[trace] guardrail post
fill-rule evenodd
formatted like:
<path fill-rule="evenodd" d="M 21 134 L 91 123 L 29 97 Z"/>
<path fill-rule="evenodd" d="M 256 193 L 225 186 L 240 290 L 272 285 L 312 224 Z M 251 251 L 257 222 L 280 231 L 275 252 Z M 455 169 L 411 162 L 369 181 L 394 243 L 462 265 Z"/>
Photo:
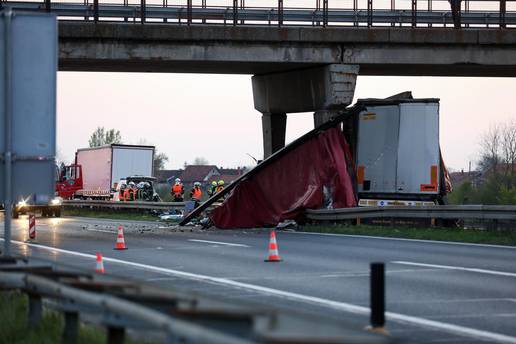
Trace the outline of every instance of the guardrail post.
<path fill-rule="evenodd" d="M 245 0 L 240 0 L 240 9 L 243 11 L 245 8 Z M 241 19 L 240 22 L 241 25 L 245 23 L 245 20 L 243 19 Z"/>
<path fill-rule="evenodd" d="M 370 282 L 370 303 L 371 311 L 370 315 L 371 327 L 374 329 L 383 328 L 385 324 L 385 272 L 384 263 L 371 263 L 370 267 L 371 271 Z"/>
<path fill-rule="evenodd" d="M 238 0 L 233 0 L 233 26 L 235 26 L 237 25 L 238 11 Z"/>
<path fill-rule="evenodd" d="M 108 329 L 107 343 L 110 344 L 124 344 L 125 340 L 125 330 L 123 327 L 113 326 L 109 326 Z"/>
<path fill-rule="evenodd" d="M 358 26 L 359 24 L 357 10 L 358 12 L 358 0 L 353 0 L 353 9 L 354 17 L 353 24 L 354 26 Z"/>
<path fill-rule="evenodd" d="M 79 331 L 79 314 L 76 312 L 64 312 L 64 322 L 65 320 L 62 336 L 62 342 L 66 344 L 73 344 L 77 343 Z"/>
<path fill-rule="evenodd" d="M 93 4 L 94 16 L 94 22 L 97 23 L 99 18 L 99 0 L 94 0 Z"/>
<path fill-rule="evenodd" d="M 278 0 L 278 26 L 281 27 L 283 23 L 283 0 Z"/>
<path fill-rule="evenodd" d="M 190 25 L 192 22 L 192 0 L 187 0 L 187 25 Z"/>
<path fill-rule="evenodd" d="M 28 327 L 31 328 L 35 328 L 40 322 L 42 318 L 42 299 L 40 295 L 32 294 L 33 293 L 28 293 Z"/>
<path fill-rule="evenodd" d="M 206 9 L 207 6 L 206 1 L 207 0 L 202 0 L 201 7 L 202 9 Z M 202 23 L 204 24 L 206 23 L 206 19 L 204 17 L 205 13 L 203 11 L 203 16 Z"/>
<path fill-rule="evenodd" d="M 414 29 L 417 25 L 417 0 L 412 0 L 411 3 L 411 7 L 412 13 L 411 11 L 412 19 L 412 26 Z"/>
<path fill-rule="evenodd" d="M 500 28 L 506 28 L 505 18 L 506 12 L 506 0 L 500 0 L 500 9 L 499 24 Z"/>
<path fill-rule="evenodd" d="M 368 0 L 367 3 L 367 25 L 368 27 L 372 27 L 373 19 L 373 2 L 372 0 Z"/>
<path fill-rule="evenodd" d="M 323 0 L 323 27 L 326 27 L 328 24 L 328 0 Z"/>
<path fill-rule="evenodd" d="M 140 7 L 140 12 L 141 24 L 144 24 L 146 19 L 146 0 L 141 0 Z"/>

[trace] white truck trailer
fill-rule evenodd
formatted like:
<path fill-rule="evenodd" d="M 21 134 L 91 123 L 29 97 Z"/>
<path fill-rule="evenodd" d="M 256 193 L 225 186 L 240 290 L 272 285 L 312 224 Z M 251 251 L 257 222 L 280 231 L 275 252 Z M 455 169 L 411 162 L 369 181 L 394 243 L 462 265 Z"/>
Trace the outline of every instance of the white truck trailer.
<path fill-rule="evenodd" d="M 76 166 L 81 166 L 82 170 L 82 179 L 83 187 L 75 192 L 76 197 L 83 198 L 110 199 L 112 191 L 120 180 L 132 176 L 140 176 L 151 177 L 153 174 L 153 165 L 155 146 L 112 144 L 104 146 L 92 148 L 79 149 L 76 154 Z"/>
<path fill-rule="evenodd" d="M 354 152 L 356 168 L 357 191 L 359 199 L 359 205 L 363 206 L 392 205 L 425 205 L 444 202 L 442 197 L 446 194 L 444 176 L 445 172 L 441 157 L 439 143 L 439 99 L 359 99 L 357 104 L 367 108 L 353 121 L 356 133 Z"/>

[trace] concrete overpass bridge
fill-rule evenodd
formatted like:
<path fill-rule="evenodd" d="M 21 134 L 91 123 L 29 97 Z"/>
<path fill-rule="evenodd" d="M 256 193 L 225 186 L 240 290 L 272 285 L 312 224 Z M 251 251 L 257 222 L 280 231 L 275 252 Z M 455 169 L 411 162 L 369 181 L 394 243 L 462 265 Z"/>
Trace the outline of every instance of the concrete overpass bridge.
<path fill-rule="evenodd" d="M 516 77 L 516 12 L 507 11 L 505 0 L 498 1 L 499 11 L 469 11 L 453 3 L 450 9 L 432 10 L 433 1 L 412 0 L 412 10 L 396 9 L 394 0 L 390 9 L 374 9 L 373 0 L 369 0 L 367 10 L 359 9 L 355 0 L 351 9 L 329 8 L 327 0 L 316 0 L 315 8 L 283 8 L 280 0 L 275 8 L 248 8 L 241 2 L 234 0 L 231 7 L 208 7 L 203 0 L 201 6 L 193 6 L 191 0 L 187 0 L 187 6 L 146 5 L 144 0 L 138 5 L 103 5 L 96 0 L 92 3 L 52 3 L 48 0 L 44 2 L 1 2 L 2 7 L 27 10 L 55 12 L 59 17 L 59 69 L 70 71 L 173 72 L 253 74 L 254 107 L 262 113 L 265 157 L 285 145 L 286 113 L 315 111 L 315 124 L 323 122 L 352 102 L 357 75 L 487 76 Z M 427 4 L 425 10 L 416 10 L 421 3 Z"/>

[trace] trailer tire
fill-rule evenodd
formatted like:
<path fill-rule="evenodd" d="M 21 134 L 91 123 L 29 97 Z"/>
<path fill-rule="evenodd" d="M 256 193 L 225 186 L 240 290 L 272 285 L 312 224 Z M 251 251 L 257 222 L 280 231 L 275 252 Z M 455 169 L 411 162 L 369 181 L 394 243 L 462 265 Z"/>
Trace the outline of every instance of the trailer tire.
<path fill-rule="evenodd" d="M 14 219 L 18 219 L 19 217 L 19 212 L 15 210 L 13 210 L 12 214 L 12 218 Z"/>
<path fill-rule="evenodd" d="M 54 210 L 54 216 L 57 218 L 61 217 L 61 209 L 56 209 L 58 210 Z"/>

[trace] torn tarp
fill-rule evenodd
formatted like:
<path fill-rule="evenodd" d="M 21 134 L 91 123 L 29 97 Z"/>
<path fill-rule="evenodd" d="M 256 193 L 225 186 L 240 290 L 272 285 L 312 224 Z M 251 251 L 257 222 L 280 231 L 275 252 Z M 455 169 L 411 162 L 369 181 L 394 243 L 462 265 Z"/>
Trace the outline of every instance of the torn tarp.
<path fill-rule="evenodd" d="M 352 159 L 349 148 L 341 131 L 338 127 L 333 127 L 312 136 L 255 173 L 239 181 L 222 205 L 214 210 L 209 216 L 217 228 L 235 228 L 258 227 L 277 224 L 282 221 L 290 219 L 299 221 L 303 218 L 305 209 L 317 209 L 328 203 L 337 208 L 351 207 L 356 206 L 356 200 L 348 167 L 351 163 Z"/>

